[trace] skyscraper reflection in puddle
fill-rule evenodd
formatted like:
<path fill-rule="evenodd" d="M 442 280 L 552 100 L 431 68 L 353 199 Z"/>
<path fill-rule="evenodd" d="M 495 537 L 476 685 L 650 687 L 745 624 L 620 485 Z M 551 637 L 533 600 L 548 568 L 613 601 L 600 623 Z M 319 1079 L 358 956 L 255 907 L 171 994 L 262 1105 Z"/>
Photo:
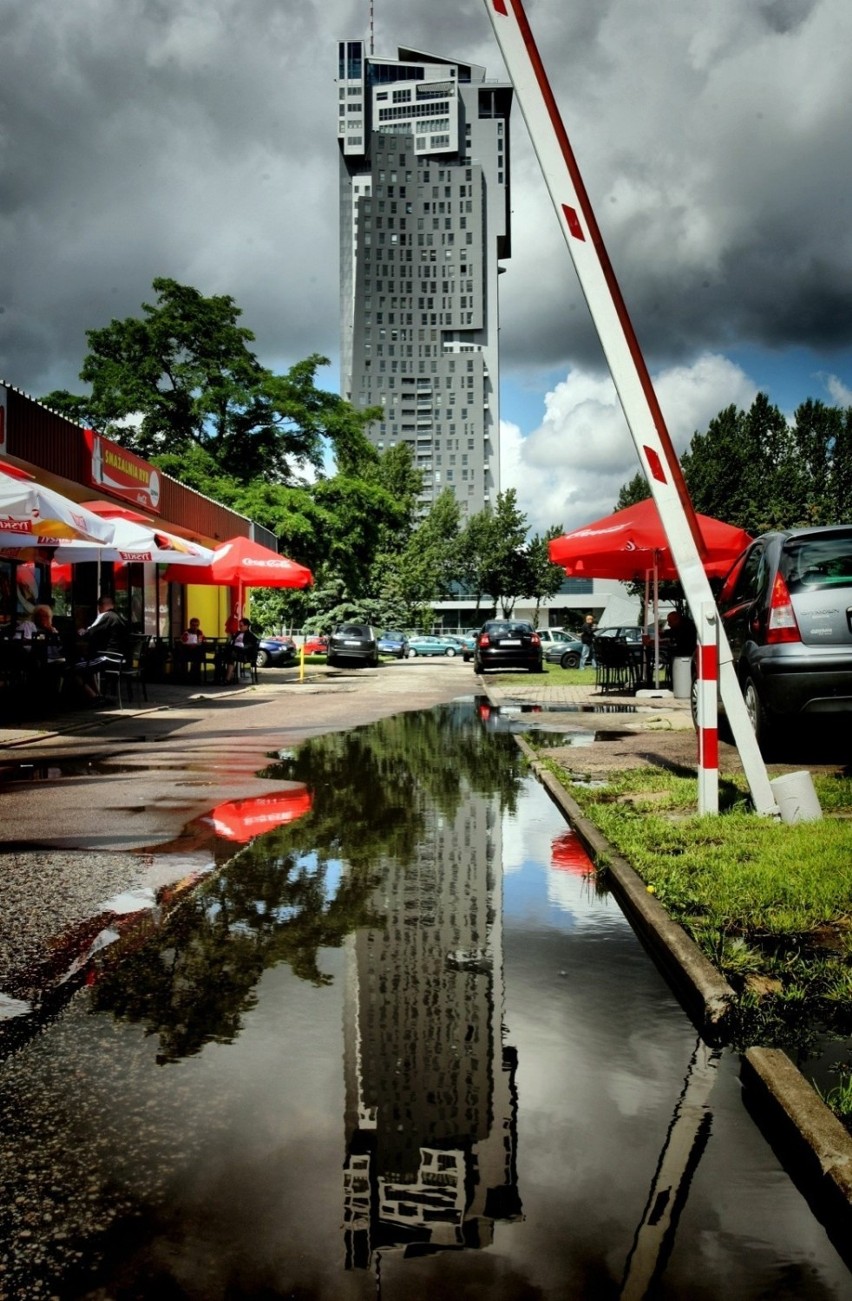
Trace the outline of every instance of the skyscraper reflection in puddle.
<path fill-rule="evenodd" d="M 344 1170 L 344 1225 L 347 1268 L 369 1268 L 375 1252 L 397 1250 L 406 1255 L 489 1245 L 495 1221 L 521 1217 L 516 1170 L 516 1051 L 503 1042 L 501 827 L 495 802 L 472 793 L 452 819 L 432 813 L 414 861 L 405 871 L 386 863 L 372 898 L 373 907 L 386 918 L 385 928 L 362 929 L 348 939 L 348 972 L 345 1010 L 346 1156 Z"/>

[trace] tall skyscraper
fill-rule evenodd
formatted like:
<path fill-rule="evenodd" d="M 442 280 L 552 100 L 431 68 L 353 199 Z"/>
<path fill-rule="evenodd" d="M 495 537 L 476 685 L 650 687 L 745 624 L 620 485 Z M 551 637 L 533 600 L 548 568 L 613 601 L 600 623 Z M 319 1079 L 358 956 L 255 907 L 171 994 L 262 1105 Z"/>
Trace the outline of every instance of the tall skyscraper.
<path fill-rule="evenodd" d="M 372 57 L 359 40 L 339 43 L 340 247 L 342 395 L 358 407 L 382 406 L 385 418 L 371 426 L 370 437 L 380 451 L 405 441 L 424 476 L 423 510 L 447 487 L 452 488 L 465 517 L 494 502 L 500 487 L 499 447 L 498 260 L 510 257 L 509 122 L 513 89 L 507 84 L 487 80 L 483 67 L 401 48 L 396 60 Z"/>

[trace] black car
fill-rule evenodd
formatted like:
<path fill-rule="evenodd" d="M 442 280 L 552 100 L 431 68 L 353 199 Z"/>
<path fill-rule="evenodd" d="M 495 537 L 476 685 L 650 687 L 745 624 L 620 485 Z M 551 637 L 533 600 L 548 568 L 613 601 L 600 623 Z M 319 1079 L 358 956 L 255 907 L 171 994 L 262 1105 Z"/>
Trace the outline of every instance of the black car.
<path fill-rule="evenodd" d="M 354 622 L 340 625 L 333 630 L 328 640 L 327 661 L 328 666 L 337 666 L 350 662 L 361 663 L 371 667 L 377 667 L 379 662 L 378 638 L 375 630 L 370 626 Z"/>
<path fill-rule="evenodd" d="M 292 638 L 285 636 L 265 636 L 260 638 L 256 658 L 256 664 L 259 669 L 270 665 L 294 665 L 296 658 L 297 648 Z"/>
<path fill-rule="evenodd" d="M 758 537 L 735 563 L 719 594 L 718 605 L 746 705 L 761 748 L 767 751 L 791 722 L 835 719 L 852 714 L 852 524 L 771 532 Z"/>
<path fill-rule="evenodd" d="M 495 619 L 487 621 L 477 635 L 473 655 L 473 665 L 475 673 L 483 673 L 491 669 L 524 668 L 530 672 L 539 673 L 543 672 L 543 656 L 541 640 L 531 622 L 511 619 Z"/>

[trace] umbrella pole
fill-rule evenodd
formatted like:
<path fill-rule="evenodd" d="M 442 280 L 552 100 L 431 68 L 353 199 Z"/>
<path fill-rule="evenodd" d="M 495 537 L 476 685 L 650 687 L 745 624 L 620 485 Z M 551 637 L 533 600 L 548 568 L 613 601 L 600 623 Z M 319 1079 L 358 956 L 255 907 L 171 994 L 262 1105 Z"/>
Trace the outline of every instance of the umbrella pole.
<path fill-rule="evenodd" d="M 660 650 L 659 627 L 659 589 L 657 555 L 655 551 L 654 556 L 653 581 L 654 638 L 655 655 L 654 660 L 654 683 L 655 691 L 659 689 Z"/>

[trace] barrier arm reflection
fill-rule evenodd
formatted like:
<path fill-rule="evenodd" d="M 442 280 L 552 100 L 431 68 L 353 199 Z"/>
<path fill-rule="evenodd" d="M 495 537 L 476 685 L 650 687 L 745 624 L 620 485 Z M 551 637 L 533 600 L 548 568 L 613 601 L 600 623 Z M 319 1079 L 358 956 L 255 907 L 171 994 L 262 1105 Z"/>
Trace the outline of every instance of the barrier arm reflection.
<path fill-rule="evenodd" d="M 623 1301 L 638 1301 L 647 1296 L 651 1285 L 664 1269 L 672 1248 L 680 1213 L 686 1201 L 690 1183 L 709 1138 L 712 1116 L 707 1104 L 717 1076 L 720 1051 L 711 1048 L 699 1037 L 692 1055 L 682 1090 L 677 1102 L 651 1186 L 648 1199 L 628 1257 L 620 1296 Z"/>

